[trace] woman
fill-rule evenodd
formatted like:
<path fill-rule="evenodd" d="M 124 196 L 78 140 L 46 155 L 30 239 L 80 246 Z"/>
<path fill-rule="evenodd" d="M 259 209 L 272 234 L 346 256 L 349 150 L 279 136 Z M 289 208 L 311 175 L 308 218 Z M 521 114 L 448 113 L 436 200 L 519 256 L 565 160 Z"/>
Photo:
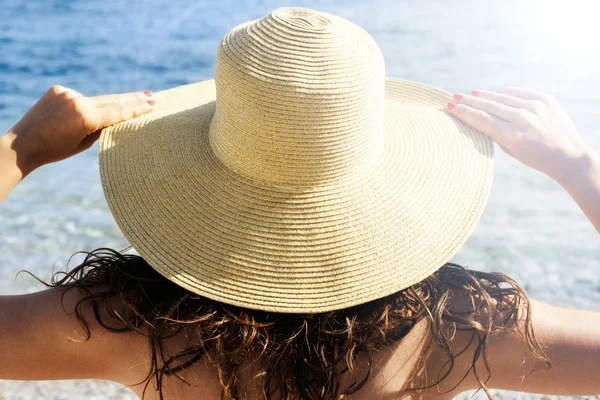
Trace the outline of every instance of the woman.
<path fill-rule="evenodd" d="M 455 94 L 444 110 L 438 106 L 447 94 L 410 81 L 384 80 L 382 57 L 365 32 L 336 17 L 303 9 L 282 9 L 232 30 L 222 41 L 217 58 L 216 82 L 202 82 L 155 95 L 149 92 L 88 98 L 64 87 L 52 87 L 11 131 L 0 138 L 0 196 L 2 200 L 30 171 L 88 149 L 108 125 L 102 137 L 100 165 L 105 194 L 118 224 L 142 257 L 101 249 L 89 254 L 83 263 L 68 274 L 56 274 L 48 291 L 0 298 L 2 319 L 0 379 L 107 379 L 129 386 L 143 399 L 295 398 L 320 399 L 450 398 L 466 390 L 495 388 L 564 395 L 600 394 L 596 362 L 600 354 L 600 313 L 560 309 L 529 299 L 518 284 L 504 274 L 469 271 L 448 261 L 473 228 L 483 208 L 491 180 L 491 138 L 507 153 L 557 180 L 570 194 L 600 232 L 600 157 L 586 145 L 561 107 L 549 96 L 523 88 Z M 441 173 L 448 173 L 442 184 L 453 188 L 441 200 L 429 191 Z M 411 188 L 403 204 L 385 196 L 384 187 Z M 378 187 L 379 174 L 360 175 L 366 170 L 384 173 L 396 163 L 407 162 Z M 428 134 L 441 144 L 444 153 L 429 151 Z M 380 212 L 391 204 L 408 207 L 385 215 Z M 361 46 L 348 51 L 348 36 Z M 412 172 L 425 174 L 420 180 L 410 179 Z M 349 243 L 358 229 L 361 241 Z M 284 57 L 267 52 L 276 46 Z M 256 44 L 268 37 L 271 47 Z M 328 248 L 324 242 L 333 237 L 338 239 Z M 324 225 L 337 215 L 343 220 Z M 419 249 L 407 256 L 402 250 Z M 449 170 L 443 160 L 453 160 Z M 322 253 L 336 257 L 312 257 Z"/>

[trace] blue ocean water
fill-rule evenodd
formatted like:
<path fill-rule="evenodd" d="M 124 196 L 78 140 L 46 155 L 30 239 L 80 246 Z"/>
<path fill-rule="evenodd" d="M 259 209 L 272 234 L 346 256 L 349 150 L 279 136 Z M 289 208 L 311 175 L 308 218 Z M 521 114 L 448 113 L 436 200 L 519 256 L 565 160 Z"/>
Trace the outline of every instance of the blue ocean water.
<path fill-rule="evenodd" d="M 420 81 L 458 93 L 480 88 L 496 90 L 515 85 L 533 87 L 556 96 L 574 119 L 581 132 L 593 147 L 600 151 L 600 26 L 594 18 L 600 6 L 590 1 L 509 0 L 501 2 L 470 0 L 455 2 L 440 0 L 299 0 L 294 2 L 267 0 L 178 1 L 156 0 L 33 0 L 25 1 L 0 0 L 0 131 L 7 131 L 50 85 L 61 84 L 88 95 L 143 90 L 157 91 L 213 77 L 215 50 L 220 38 L 238 23 L 261 17 L 279 6 L 304 6 L 340 15 L 370 31 L 382 50 L 386 61 L 387 75 Z M 568 195 L 550 179 L 516 162 L 497 149 L 495 180 L 488 206 L 477 229 L 453 260 L 475 268 L 507 272 L 524 285 L 532 297 L 558 305 L 600 310 L 600 249 L 598 235 Z M 0 291 L 6 294 L 40 289 L 28 278 L 14 279 L 17 271 L 27 269 L 47 278 L 53 269 L 64 266 L 69 256 L 77 251 L 105 247 L 123 248 L 128 245 L 109 213 L 100 185 L 96 148 L 68 160 L 39 169 L 22 182 L 0 207 Z"/>

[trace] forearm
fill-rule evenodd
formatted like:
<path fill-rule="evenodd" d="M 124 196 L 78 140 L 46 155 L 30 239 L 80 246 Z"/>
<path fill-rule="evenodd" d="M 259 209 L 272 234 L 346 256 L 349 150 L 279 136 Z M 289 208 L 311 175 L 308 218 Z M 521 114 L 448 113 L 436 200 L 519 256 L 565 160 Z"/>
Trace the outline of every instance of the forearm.
<path fill-rule="evenodd" d="M 23 178 L 24 174 L 18 166 L 17 163 L 17 154 L 11 147 L 14 136 L 10 133 L 0 136 L 0 203 L 4 200 L 12 190 Z"/>
<path fill-rule="evenodd" d="M 600 155 L 590 149 L 586 156 L 574 162 L 572 171 L 563 179 L 557 179 L 558 183 L 567 191 L 576 202 L 599 233 L 600 231 Z"/>

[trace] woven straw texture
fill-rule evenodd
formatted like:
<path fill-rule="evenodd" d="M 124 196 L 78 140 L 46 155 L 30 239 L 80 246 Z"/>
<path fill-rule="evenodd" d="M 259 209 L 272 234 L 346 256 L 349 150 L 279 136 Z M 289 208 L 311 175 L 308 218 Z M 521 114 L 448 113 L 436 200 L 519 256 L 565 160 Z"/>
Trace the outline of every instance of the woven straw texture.
<path fill-rule="evenodd" d="M 215 79 L 156 93 L 156 109 L 151 113 L 104 130 L 100 142 L 100 170 L 107 203 L 124 235 L 153 268 L 180 286 L 212 299 L 247 308 L 286 313 L 315 313 L 345 308 L 380 298 L 408 287 L 432 274 L 453 256 L 471 234 L 485 207 L 493 177 L 493 142 L 453 118 L 444 110 L 451 94 L 420 83 L 385 77 L 383 57 L 375 42 L 364 30 L 338 17 L 306 9 L 285 8 L 236 27 L 225 36 L 218 47 Z"/>

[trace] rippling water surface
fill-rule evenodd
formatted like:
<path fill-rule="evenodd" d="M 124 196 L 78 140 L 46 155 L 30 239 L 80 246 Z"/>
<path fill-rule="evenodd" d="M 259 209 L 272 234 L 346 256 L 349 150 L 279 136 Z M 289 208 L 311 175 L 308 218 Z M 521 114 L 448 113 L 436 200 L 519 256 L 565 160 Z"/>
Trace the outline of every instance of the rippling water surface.
<path fill-rule="evenodd" d="M 236 1 L 148 0 L 68 1 L 30 0 L 26 2 L 0 1 L 0 131 L 7 131 L 49 86 L 60 83 L 88 95 L 151 89 L 156 91 L 213 77 L 215 52 L 219 39 L 236 24 L 262 16 L 278 6 L 299 5 L 340 15 L 370 31 L 385 55 L 387 75 L 421 81 L 454 92 L 483 88 L 495 90 L 514 85 L 529 86 L 551 93 L 560 100 L 593 148 L 600 149 L 600 28 L 594 18 L 600 8 L 592 1 L 432 1 L 416 0 L 394 1 Z M 552 180 L 519 164 L 498 151 L 494 185 L 488 206 L 477 229 L 453 260 L 475 268 L 508 272 L 524 285 L 532 297 L 563 306 L 600 310 L 600 238 L 571 199 Z M 40 289 L 29 278 L 14 279 L 18 270 L 27 269 L 47 278 L 53 269 L 61 268 L 73 252 L 107 246 L 123 249 L 128 244 L 113 221 L 103 196 L 97 167 L 97 146 L 89 152 L 37 171 L 21 183 L 0 207 L 0 290 L 6 294 Z M 39 397 L 40 385 L 2 382 L 3 398 L 130 398 L 127 393 L 115 394 L 114 386 L 108 386 L 109 397 L 102 397 L 95 386 L 49 385 L 42 388 L 52 391 Z"/>

